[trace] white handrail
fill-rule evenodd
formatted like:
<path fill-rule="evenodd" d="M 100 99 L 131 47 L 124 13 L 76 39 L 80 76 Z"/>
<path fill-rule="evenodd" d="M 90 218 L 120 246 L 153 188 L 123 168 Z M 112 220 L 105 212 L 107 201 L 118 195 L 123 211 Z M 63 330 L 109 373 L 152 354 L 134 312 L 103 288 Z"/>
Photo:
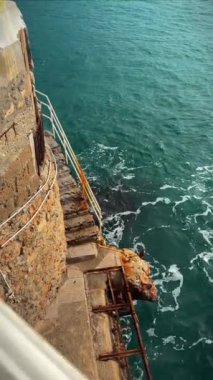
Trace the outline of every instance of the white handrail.
<path fill-rule="evenodd" d="M 43 117 L 47 119 L 51 123 L 52 130 L 54 137 L 57 137 L 64 151 L 66 162 L 71 164 L 82 186 L 82 189 L 88 200 L 93 211 L 96 216 L 101 228 L 102 222 L 102 216 L 101 209 L 95 196 L 82 169 L 78 160 L 75 154 L 65 133 L 56 113 L 52 105 L 48 96 L 42 92 L 36 90 L 36 94 L 39 95 L 38 98 L 40 103 L 42 107 L 46 107 L 48 114 L 42 112 Z M 42 97 L 42 99 L 39 98 Z"/>

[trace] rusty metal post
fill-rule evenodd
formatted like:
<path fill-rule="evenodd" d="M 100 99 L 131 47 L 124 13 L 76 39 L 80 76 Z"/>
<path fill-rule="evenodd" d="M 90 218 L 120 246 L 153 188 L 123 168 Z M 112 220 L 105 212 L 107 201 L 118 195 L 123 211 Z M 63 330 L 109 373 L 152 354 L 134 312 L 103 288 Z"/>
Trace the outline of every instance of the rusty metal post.
<path fill-rule="evenodd" d="M 141 334 L 138 318 L 133 305 L 131 294 L 129 287 L 129 285 L 126 278 L 123 266 L 122 265 L 123 280 L 124 278 L 125 285 L 127 292 L 128 297 L 130 304 L 131 312 L 133 319 L 133 320 L 137 334 L 138 342 L 140 346 L 141 349 L 143 362 L 146 374 L 148 380 L 152 380 L 152 377 L 151 372 L 149 366 L 146 350 L 145 348 Z"/>

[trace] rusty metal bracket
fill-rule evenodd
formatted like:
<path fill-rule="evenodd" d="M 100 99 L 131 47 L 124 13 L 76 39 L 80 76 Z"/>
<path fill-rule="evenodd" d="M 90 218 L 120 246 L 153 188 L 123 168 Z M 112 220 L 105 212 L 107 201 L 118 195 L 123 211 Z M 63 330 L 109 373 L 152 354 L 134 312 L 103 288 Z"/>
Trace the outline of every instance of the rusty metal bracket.
<path fill-rule="evenodd" d="M 125 272 L 123 266 L 113 266 L 115 267 L 102 268 L 94 269 L 86 271 L 85 274 L 89 274 L 91 273 L 96 274 L 101 273 L 105 273 L 107 276 L 108 285 L 110 293 L 110 297 L 112 302 L 104 306 L 97 306 L 91 310 L 95 313 L 99 313 L 103 312 L 108 313 L 114 312 L 113 316 L 117 317 L 118 328 L 118 332 L 122 342 L 122 333 L 120 325 L 120 319 L 121 315 L 130 315 L 133 321 L 134 327 L 137 337 L 138 344 L 138 348 L 128 350 L 123 347 L 114 351 L 108 353 L 104 353 L 99 356 L 99 360 L 104 360 L 104 361 L 112 359 L 124 359 L 126 363 L 126 367 L 128 368 L 128 357 L 140 354 L 142 359 L 147 380 L 152 380 L 151 371 L 149 365 L 145 347 L 142 337 L 138 318 L 135 310 L 128 282 L 126 278 Z M 123 295 L 125 296 L 123 302 L 117 301 L 113 286 L 113 281 L 110 274 L 114 272 L 120 272 L 123 284 Z"/>
<path fill-rule="evenodd" d="M 125 308 L 130 308 L 129 304 L 127 303 L 121 303 L 123 304 L 110 305 L 104 306 L 100 306 L 93 308 L 92 309 L 93 312 L 97 313 L 102 312 L 106 312 L 119 310 Z"/>
<path fill-rule="evenodd" d="M 132 350 L 128 350 L 122 351 L 122 350 L 114 352 L 114 351 L 110 353 L 101 354 L 99 357 L 100 360 L 108 360 L 116 358 L 127 357 L 134 356 L 138 354 L 142 354 L 142 351 L 139 349 L 130 349 Z"/>

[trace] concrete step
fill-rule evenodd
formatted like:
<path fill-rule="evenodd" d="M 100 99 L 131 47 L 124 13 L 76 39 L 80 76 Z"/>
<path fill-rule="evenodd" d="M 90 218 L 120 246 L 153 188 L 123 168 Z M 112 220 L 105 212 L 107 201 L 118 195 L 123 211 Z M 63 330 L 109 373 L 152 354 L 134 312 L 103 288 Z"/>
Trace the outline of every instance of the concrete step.
<path fill-rule="evenodd" d="M 83 211 L 83 215 L 86 211 L 87 213 L 89 209 L 88 205 L 85 205 L 85 203 L 83 201 L 75 200 L 74 201 L 68 202 L 65 204 L 63 204 L 63 211 L 64 215 L 72 215 L 73 213 L 77 213 Z"/>
<path fill-rule="evenodd" d="M 66 176 L 70 175 L 70 171 L 68 167 L 62 163 L 60 166 L 58 165 L 59 170 L 60 168 L 58 175 L 59 177 Z"/>
<path fill-rule="evenodd" d="M 92 333 L 95 352 L 96 359 L 100 355 L 104 353 L 109 353 L 117 349 L 115 342 L 115 332 L 114 328 L 117 327 L 114 317 L 113 317 L 106 313 L 93 313 L 92 310 L 93 307 L 104 306 L 109 302 L 106 297 L 107 277 L 106 273 L 87 273 L 85 277 L 85 282 L 87 290 L 87 299 L 89 307 L 90 313 L 90 324 Z M 116 360 L 107 360 L 106 362 L 98 360 L 96 360 L 97 365 L 99 380 L 109 380 L 126 379 L 130 377 L 125 376 L 125 373 L 120 371 L 119 364 Z M 121 343 L 120 339 L 116 339 L 117 345 L 119 342 L 119 348 Z"/>
<path fill-rule="evenodd" d="M 44 131 L 45 140 L 46 140 L 48 145 L 49 145 L 51 149 L 53 149 L 58 146 L 59 146 L 57 142 L 55 140 L 51 132 L 47 131 Z"/>
<path fill-rule="evenodd" d="M 58 181 L 61 196 L 65 194 L 70 194 L 71 192 L 75 193 L 79 192 L 79 194 L 81 194 L 81 190 L 75 185 L 77 184 L 72 183 L 65 185 L 59 182 Z"/>
<path fill-rule="evenodd" d="M 54 154 L 56 155 L 54 156 L 56 156 L 61 153 L 62 153 L 62 149 L 61 148 L 59 144 L 58 146 L 57 142 L 54 146 L 51 146 L 52 149 Z"/>
<path fill-rule="evenodd" d="M 69 172 L 70 171 L 59 171 L 58 177 L 59 181 L 61 181 L 63 184 L 64 185 L 71 183 L 75 184 L 75 186 L 77 186 L 75 181 L 71 176 Z"/>
<path fill-rule="evenodd" d="M 67 232 L 72 231 L 78 230 L 80 229 L 89 227 L 94 225 L 94 223 L 93 216 L 90 214 L 86 214 L 84 215 L 70 218 L 65 221 L 65 229 Z"/>
<path fill-rule="evenodd" d="M 58 165 L 59 170 L 60 169 L 58 174 L 60 175 L 66 172 L 68 176 L 69 174 L 70 176 L 70 169 L 67 165 L 67 164 L 62 161 L 60 161 Z"/>
<path fill-rule="evenodd" d="M 89 242 L 91 243 L 87 243 L 75 246 L 75 245 L 67 249 L 67 263 L 69 264 L 87 260 L 89 260 L 93 259 L 97 257 L 98 253 L 97 247 L 95 243 Z"/>
<path fill-rule="evenodd" d="M 65 214 L 64 215 L 64 221 L 69 220 L 71 219 L 69 218 L 74 218 L 80 216 L 86 215 L 88 214 L 88 210 L 79 210 L 81 211 Z"/>
<path fill-rule="evenodd" d="M 67 189 L 71 186 L 73 188 L 77 188 L 77 185 L 75 181 L 71 176 L 72 175 L 69 175 L 65 177 L 61 176 L 58 177 L 59 187 L 61 189 Z"/>
<path fill-rule="evenodd" d="M 50 140 L 48 137 L 48 144 L 54 153 L 55 148 L 56 149 L 58 149 L 59 146 L 57 142 L 52 138 Z"/>
<path fill-rule="evenodd" d="M 80 244 L 86 242 L 92 241 L 96 241 L 97 239 L 98 234 L 99 230 L 97 226 L 95 224 L 94 226 L 88 227 L 81 230 L 71 232 L 67 232 L 66 235 L 68 247 L 72 245 L 75 245 Z"/>
<path fill-rule="evenodd" d="M 77 200 L 82 201 L 84 199 L 80 191 L 77 191 L 77 189 L 70 189 L 70 191 L 66 193 L 62 193 L 60 198 L 61 202 L 62 205 L 66 205 L 68 202 L 72 202 L 75 198 L 76 202 Z"/>
<path fill-rule="evenodd" d="M 58 152 L 55 156 L 57 160 L 58 163 L 58 159 L 59 160 L 63 162 L 66 162 L 65 158 L 62 152 Z"/>
<path fill-rule="evenodd" d="M 60 146 L 54 139 L 52 136 L 48 136 L 47 138 L 49 146 L 51 147 L 57 163 L 58 169 L 58 174 L 57 178 L 60 192 L 60 199 L 63 211 L 65 224 L 65 229 L 68 247 L 73 245 L 91 242 L 96 241 L 99 230 L 95 223 L 92 215 L 89 211 L 90 209 L 87 201 L 84 199 L 81 188 L 76 182 L 70 173 L 70 169 L 66 163 L 64 155 Z"/>
<path fill-rule="evenodd" d="M 39 321 L 35 327 L 36 331 L 40 333 L 51 344 L 67 359 L 75 366 L 90 380 L 98 380 L 99 378 L 97 371 L 97 364 L 95 357 L 92 335 L 91 333 L 88 306 L 86 300 L 86 292 L 85 290 L 83 274 L 79 272 L 76 277 L 76 273 L 73 277 L 70 273 L 69 277 L 61 287 L 54 301 L 48 306 L 46 314 L 43 320 Z"/>
<path fill-rule="evenodd" d="M 67 165 L 66 162 L 66 161 L 62 153 L 61 154 L 59 157 L 55 156 L 58 166 L 63 165 Z"/>
<path fill-rule="evenodd" d="M 69 195 L 73 193 L 74 194 L 79 194 L 79 196 L 82 196 L 82 193 L 80 189 L 75 186 L 76 187 L 72 186 L 74 187 L 66 186 L 60 186 L 60 191 L 61 197 L 65 197 L 65 198 L 69 196 Z"/>

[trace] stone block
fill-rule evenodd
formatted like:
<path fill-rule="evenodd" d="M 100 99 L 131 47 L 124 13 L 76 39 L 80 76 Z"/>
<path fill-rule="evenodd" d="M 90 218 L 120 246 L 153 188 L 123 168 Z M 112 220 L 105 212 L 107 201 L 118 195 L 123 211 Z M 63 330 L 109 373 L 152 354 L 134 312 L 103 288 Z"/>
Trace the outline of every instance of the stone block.
<path fill-rule="evenodd" d="M 67 277 L 70 279 L 81 278 L 83 277 L 83 273 L 78 267 L 78 266 L 73 265 L 69 265 L 67 268 Z"/>
<path fill-rule="evenodd" d="M 85 294 L 84 279 L 82 278 L 76 278 L 74 279 L 68 279 L 63 285 L 60 289 L 58 295 L 58 304 L 67 303 L 73 303 L 83 301 L 85 301 Z"/>
<path fill-rule="evenodd" d="M 77 262 L 87 260 L 89 260 L 97 257 L 98 252 L 97 248 L 96 243 L 86 243 L 81 245 L 71 246 L 72 247 L 68 248 L 67 255 L 67 262 Z"/>

